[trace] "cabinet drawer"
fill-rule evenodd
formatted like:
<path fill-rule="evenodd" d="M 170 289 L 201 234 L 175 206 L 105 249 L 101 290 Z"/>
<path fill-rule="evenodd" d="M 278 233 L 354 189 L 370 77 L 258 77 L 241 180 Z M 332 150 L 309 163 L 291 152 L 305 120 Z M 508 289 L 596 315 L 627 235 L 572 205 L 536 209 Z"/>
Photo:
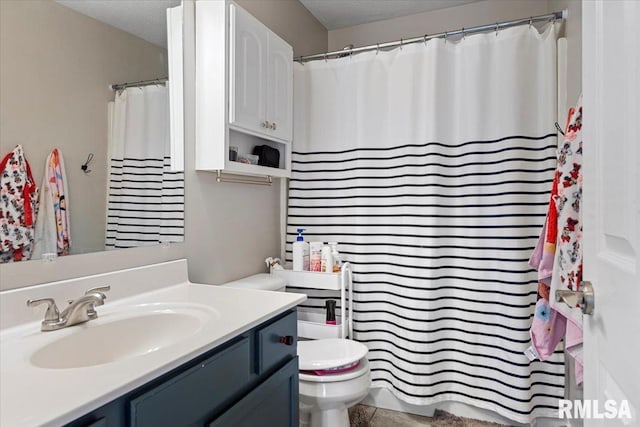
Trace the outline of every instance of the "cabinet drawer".
<path fill-rule="evenodd" d="M 295 311 L 262 328 L 257 330 L 258 356 L 258 374 L 261 375 L 265 372 L 277 366 L 281 363 L 293 357 L 296 357 L 297 347 L 297 316 Z M 288 339 L 290 343 L 284 342 Z"/>
<path fill-rule="evenodd" d="M 241 427 L 258 426 L 291 427 L 298 426 L 298 361 L 296 357 L 272 375 L 217 419 L 208 425 L 208 427 Z"/>
<path fill-rule="evenodd" d="M 251 347 L 249 338 L 245 337 L 228 348 L 199 363 L 166 382 L 130 401 L 130 427 L 149 427 L 189 425 L 206 416 L 211 416 L 223 405 L 227 404 L 231 399 L 236 398 L 235 394 L 249 382 L 251 377 Z"/>

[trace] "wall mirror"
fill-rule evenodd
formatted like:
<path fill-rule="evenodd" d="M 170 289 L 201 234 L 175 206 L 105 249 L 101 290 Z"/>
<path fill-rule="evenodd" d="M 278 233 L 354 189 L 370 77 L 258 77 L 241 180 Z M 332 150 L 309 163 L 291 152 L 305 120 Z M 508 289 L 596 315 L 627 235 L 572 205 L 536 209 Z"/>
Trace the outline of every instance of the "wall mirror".
<path fill-rule="evenodd" d="M 182 107 L 182 9 L 180 0 L 133 1 L 92 0 L 30 0 L 0 2 L 0 156 L 4 160 L 0 203 L 4 203 L 0 223 L 2 263 L 184 241 L 184 199 Z M 38 191 L 23 191 L 32 179 Z M 30 174 L 23 168 L 24 158 L 30 164 Z"/>

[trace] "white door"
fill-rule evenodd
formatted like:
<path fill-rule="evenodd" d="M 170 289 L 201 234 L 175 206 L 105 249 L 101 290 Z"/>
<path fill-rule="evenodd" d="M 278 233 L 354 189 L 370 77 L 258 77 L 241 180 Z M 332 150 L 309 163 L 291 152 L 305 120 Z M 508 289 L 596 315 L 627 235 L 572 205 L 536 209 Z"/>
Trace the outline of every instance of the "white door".
<path fill-rule="evenodd" d="M 246 11 L 231 4 L 230 9 L 230 34 L 232 35 L 230 43 L 230 102 L 229 121 L 232 126 L 258 133 L 268 133 L 265 124 L 267 120 L 266 101 L 268 32 L 264 26 Z"/>
<path fill-rule="evenodd" d="M 640 2 L 636 0 L 583 0 L 583 76 L 584 206 L 584 279 L 592 282 L 595 294 L 595 309 L 593 315 L 584 317 L 584 400 L 598 400 L 601 413 L 606 400 L 615 400 L 618 409 L 627 401 L 631 409 L 633 419 L 585 419 L 585 426 L 640 426 L 640 288 L 640 118 Z"/>
<path fill-rule="evenodd" d="M 293 96 L 293 54 L 292 47 L 273 33 L 269 33 L 268 69 L 267 76 L 268 80 L 267 95 L 267 112 L 270 122 L 272 122 L 272 135 L 277 138 L 287 141 L 292 141 L 292 122 L 293 114 L 292 110 Z"/>

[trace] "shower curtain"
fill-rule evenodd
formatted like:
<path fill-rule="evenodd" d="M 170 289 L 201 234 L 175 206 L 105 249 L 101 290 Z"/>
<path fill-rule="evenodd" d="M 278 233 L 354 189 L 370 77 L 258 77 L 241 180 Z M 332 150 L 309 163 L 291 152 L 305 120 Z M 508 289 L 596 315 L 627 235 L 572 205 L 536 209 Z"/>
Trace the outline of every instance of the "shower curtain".
<path fill-rule="evenodd" d="M 556 137 L 556 31 L 551 25 L 541 34 L 534 27 L 524 26 L 470 37 L 455 42 L 439 39 L 382 52 L 370 52 L 328 61 L 323 60 L 295 65 L 295 141 L 288 203 L 287 258 L 291 259 L 291 244 L 298 228 L 306 228 L 307 241 L 337 241 L 344 259 L 352 263 L 354 274 L 354 338 L 368 345 L 374 387 L 385 387 L 410 404 L 424 405 L 444 401 L 456 401 L 491 410 L 523 424 L 541 416 L 557 416 L 557 402 L 564 397 L 564 358 L 559 349 L 547 362 L 529 361 L 522 352 L 530 345 L 529 330 L 536 301 L 536 275 L 526 263 L 544 221 L 555 163 Z M 306 308 L 323 306 L 327 291 L 311 292 Z"/>
<path fill-rule="evenodd" d="M 141 87 L 132 87 L 116 92 L 115 100 L 110 107 L 109 164 L 106 241 L 106 249 L 146 246 L 162 243 L 183 241 L 184 231 L 184 172 L 171 170 L 168 92 L 166 86 L 154 85 Z"/>

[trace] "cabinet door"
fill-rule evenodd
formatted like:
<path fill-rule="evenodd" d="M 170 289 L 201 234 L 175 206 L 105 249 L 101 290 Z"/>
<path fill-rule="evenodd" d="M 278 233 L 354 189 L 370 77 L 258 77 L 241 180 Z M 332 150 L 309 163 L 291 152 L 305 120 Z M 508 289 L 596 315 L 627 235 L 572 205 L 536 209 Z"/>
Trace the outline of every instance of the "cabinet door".
<path fill-rule="evenodd" d="M 229 123 L 234 126 L 258 133 L 269 133 L 264 124 L 267 120 L 266 105 L 268 31 L 263 25 L 247 12 L 232 4 L 230 8 L 230 77 L 230 100 Z"/>
<path fill-rule="evenodd" d="M 157 386 L 130 400 L 129 407 L 129 427 L 172 427 L 192 425 L 204 419 L 208 419 L 236 398 L 251 381 L 251 360 L 252 356 L 250 339 L 245 337 L 238 342 Z"/>
<path fill-rule="evenodd" d="M 292 427 L 298 426 L 298 361 L 296 357 L 271 376 L 235 405 L 209 425 L 209 427 L 240 427 L 257 426 Z"/>
<path fill-rule="evenodd" d="M 274 34 L 269 32 L 268 69 L 267 74 L 268 78 L 267 93 L 267 112 L 268 120 L 273 123 L 272 130 L 272 136 L 282 140 L 288 141 L 292 141 L 292 119 L 293 113 L 292 109 L 293 97 L 293 52 L 291 46 Z"/>

